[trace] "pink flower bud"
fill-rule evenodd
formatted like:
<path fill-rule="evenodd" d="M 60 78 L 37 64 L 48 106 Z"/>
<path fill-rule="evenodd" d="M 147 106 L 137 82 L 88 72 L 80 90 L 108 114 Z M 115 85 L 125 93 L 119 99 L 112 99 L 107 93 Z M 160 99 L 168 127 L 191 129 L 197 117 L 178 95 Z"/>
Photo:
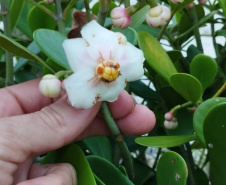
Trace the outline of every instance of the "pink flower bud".
<path fill-rule="evenodd" d="M 131 16 L 128 16 L 127 13 L 126 9 L 122 7 L 117 7 L 112 10 L 110 15 L 112 19 L 112 23 L 113 25 L 122 29 L 126 29 L 125 28 L 129 27 L 129 26 L 131 22 Z"/>
<path fill-rule="evenodd" d="M 198 3 L 202 5 L 206 4 L 207 0 L 198 0 L 200 2 Z"/>
<path fill-rule="evenodd" d="M 172 3 L 176 4 L 183 3 L 185 1 L 183 0 L 171 0 Z"/>
<path fill-rule="evenodd" d="M 190 9 L 194 7 L 194 3 L 191 3 L 186 6 Z"/>
<path fill-rule="evenodd" d="M 171 121 L 174 117 L 172 113 L 170 112 L 168 112 L 164 115 L 165 119 L 166 120 Z"/>
<path fill-rule="evenodd" d="M 177 128 L 178 126 L 178 122 L 176 121 L 171 121 L 165 120 L 164 122 L 164 126 L 166 129 L 173 130 Z"/>
<path fill-rule="evenodd" d="M 50 98 L 54 98 L 58 97 L 61 93 L 61 81 L 54 75 L 49 74 L 44 76 L 43 77 L 39 84 L 39 89 L 41 93 L 45 96 Z"/>
<path fill-rule="evenodd" d="M 146 15 L 146 20 L 147 24 L 151 26 L 157 28 L 155 27 L 163 26 L 170 20 L 171 16 L 171 12 L 169 8 L 165 6 L 161 5 L 158 5 L 154 7 L 149 9 L 149 10 Z"/>

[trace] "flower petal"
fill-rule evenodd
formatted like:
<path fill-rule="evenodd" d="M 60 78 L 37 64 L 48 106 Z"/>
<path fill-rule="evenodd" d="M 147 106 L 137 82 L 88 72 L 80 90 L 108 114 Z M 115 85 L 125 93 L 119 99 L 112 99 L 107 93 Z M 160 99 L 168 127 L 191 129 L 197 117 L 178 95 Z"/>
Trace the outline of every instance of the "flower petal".
<path fill-rule="evenodd" d="M 88 109 L 92 107 L 96 102 L 98 94 L 97 92 L 98 90 L 98 84 L 96 87 L 94 82 L 93 80 L 95 79 L 92 79 L 93 75 L 90 70 L 84 71 L 84 70 L 78 73 L 74 74 L 73 74 L 66 79 L 65 82 L 65 87 L 68 95 L 69 101 L 70 101 L 72 106 L 79 108 Z"/>
<path fill-rule="evenodd" d="M 117 44 L 118 39 L 114 32 L 110 31 L 105 28 L 101 26 L 94 20 L 93 20 L 83 27 L 81 31 L 82 36 L 90 45 L 95 44 L 102 45 L 104 43 L 109 45 L 107 46 Z"/>
<path fill-rule="evenodd" d="M 144 60 L 144 56 L 142 50 L 138 49 L 128 42 L 126 45 L 121 45 L 114 53 L 114 60 L 118 62 L 119 61 L 121 74 L 127 78 L 127 81 L 132 81 L 137 80 L 142 77 L 144 73 L 143 64 Z"/>
<path fill-rule="evenodd" d="M 99 101 L 105 101 L 112 102 L 116 100 L 117 100 L 118 96 L 123 89 L 125 88 L 126 84 L 126 78 L 124 76 L 120 75 L 117 79 L 118 80 L 108 83 L 100 83 L 99 89 L 100 97 Z"/>
<path fill-rule="evenodd" d="M 79 71 L 85 68 L 86 69 L 87 67 L 92 68 L 96 67 L 97 63 L 98 62 L 96 62 L 99 56 L 99 54 L 95 52 L 92 52 L 92 56 L 88 50 L 90 49 L 87 44 L 85 40 L 81 38 L 77 38 L 75 39 L 68 39 L 63 42 L 63 48 L 64 48 L 67 59 L 71 68 L 74 72 Z"/>

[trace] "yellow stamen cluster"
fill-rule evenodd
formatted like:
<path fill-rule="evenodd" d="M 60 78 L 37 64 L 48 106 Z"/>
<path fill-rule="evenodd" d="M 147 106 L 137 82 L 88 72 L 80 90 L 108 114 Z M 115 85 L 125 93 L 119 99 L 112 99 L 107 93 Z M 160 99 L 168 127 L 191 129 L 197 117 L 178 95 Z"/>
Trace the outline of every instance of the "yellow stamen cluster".
<path fill-rule="evenodd" d="M 112 60 L 105 61 L 104 59 L 104 61 L 98 64 L 96 68 L 96 73 L 98 76 L 98 77 L 101 81 L 111 83 L 109 82 L 115 81 L 120 74 L 120 68 L 119 70 L 120 66 L 119 63 L 116 62 Z"/>

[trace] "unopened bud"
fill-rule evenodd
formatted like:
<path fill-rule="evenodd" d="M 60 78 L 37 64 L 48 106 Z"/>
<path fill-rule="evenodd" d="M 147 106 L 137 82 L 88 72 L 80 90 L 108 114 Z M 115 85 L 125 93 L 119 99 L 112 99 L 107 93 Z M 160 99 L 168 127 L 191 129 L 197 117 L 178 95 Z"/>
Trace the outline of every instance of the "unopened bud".
<path fill-rule="evenodd" d="M 154 7 L 149 9 L 149 10 L 146 15 L 146 20 L 147 24 L 151 26 L 157 28 L 155 27 L 163 26 L 170 20 L 171 16 L 171 12 L 169 8 L 165 6 L 161 5 L 158 5 Z"/>
<path fill-rule="evenodd" d="M 54 75 L 49 74 L 44 76 L 43 77 L 39 84 L 39 89 L 41 93 L 45 96 L 50 98 L 54 98 L 58 97 L 61 93 L 61 81 Z"/>
<path fill-rule="evenodd" d="M 186 6 L 190 9 L 194 7 L 194 3 L 191 3 Z"/>
<path fill-rule="evenodd" d="M 178 122 L 176 121 L 171 121 L 165 120 L 164 122 L 164 126 L 166 129 L 173 130 L 177 128 L 178 126 Z"/>
<path fill-rule="evenodd" d="M 172 113 L 170 112 L 168 112 L 164 115 L 165 119 L 166 120 L 171 121 L 174 117 Z"/>
<path fill-rule="evenodd" d="M 125 28 L 129 27 L 129 26 L 131 22 L 131 16 L 128 16 L 127 13 L 126 9 L 122 7 L 117 7 L 112 10 L 110 15 L 112 19 L 112 23 L 113 25 L 122 29 L 126 29 Z"/>

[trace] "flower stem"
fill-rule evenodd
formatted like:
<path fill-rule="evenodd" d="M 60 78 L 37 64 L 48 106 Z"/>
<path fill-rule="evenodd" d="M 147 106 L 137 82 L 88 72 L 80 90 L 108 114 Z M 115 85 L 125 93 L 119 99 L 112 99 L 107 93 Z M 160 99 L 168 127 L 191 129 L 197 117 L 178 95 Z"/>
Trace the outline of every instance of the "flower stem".
<path fill-rule="evenodd" d="M 220 94 L 224 92 L 226 88 L 226 81 L 222 86 L 213 97 L 217 97 L 221 95 Z"/>
<path fill-rule="evenodd" d="M 194 31 L 194 35 L 196 40 L 197 46 L 197 47 L 201 53 L 203 53 L 203 49 L 202 45 L 201 38 L 199 30 L 199 26 L 197 26 L 199 25 L 195 26 Z M 189 10 L 191 11 L 188 11 L 188 13 L 190 17 L 191 21 L 193 24 L 194 25 L 196 25 L 198 23 L 198 19 L 196 11 L 194 7 Z"/>
<path fill-rule="evenodd" d="M 130 0 L 124 0 L 124 4 L 125 8 L 129 7 L 130 5 Z"/>
<path fill-rule="evenodd" d="M 176 106 L 171 109 L 170 112 L 173 114 L 180 109 L 185 108 L 194 104 L 191 102 L 186 102 L 186 103 L 179 105 Z"/>
<path fill-rule="evenodd" d="M 101 26 L 105 26 L 104 25 L 107 15 L 110 3 L 111 3 L 111 0 L 100 0 L 99 12 L 98 13 L 97 21 Z"/>
<path fill-rule="evenodd" d="M 103 115 L 109 129 L 111 133 L 113 138 L 118 146 L 121 152 L 125 165 L 125 167 L 130 178 L 131 179 L 133 179 L 134 175 L 133 164 L 131 155 L 121 133 L 114 120 L 112 117 L 111 113 L 108 107 L 107 102 L 102 102 L 101 109 L 101 111 Z"/>
<path fill-rule="evenodd" d="M 1 10 L 2 19 L 4 27 L 4 34 L 10 38 L 12 38 L 12 34 L 10 20 L 9 8 L 8 4 L 8 0 L 0 0 Z M 13 62 L 13 55 L 10 53 L 6 51 L 5 53 L 6 61 L 6 78 L 5 82 L 6 86 L 9 86 L 14 84 L 14 79 Z"/>
<path fill-rule="evenodd" d="M 158 3 L 154 0 L 146 0 L 147 2 L 150 6 L 152 8 L 158 5 Z"/>
<path fill-rule="evenodd" d="M 130 6 L 126 8 L 127 16 L 131 16 L 146 5 L 148 4 L 145 2 L 139 2 L 139 1 L 134 5 Z"/>
<path fill-rule="evenodd" d="M 64 9 L 62 17 L 62 20 L 66 20 L 67 15 L 68 13 L 78 0 L 71 0 L 65 9 Z"/>
<path fill-rule="evenodd" d="M 37 7 L 39 8 L 50 16 L 55 20 L 56 20 L 55 14 L 47 8 L 41 5 L 33 0 L 25 0 L 30 3 L 31 3 Z"/>
<path fill-rule="evenodd" d="M 61 0 L 55 0 L 56 8 L 56 15 L 55 15 L 58 27 L 59 32 L 63 33 L 62 34 L 66 35 L 65 27 L 62 17 L 62 13 Z"/>
<path fill-rule="evenodd" d="M 86 11 L 86 16 L 89 23 L 91 20 L 92 20 L 90 12 L 89 1 L 90 0 L 84 0 L 84 3 Z"/>
<path fill-rule="evenodd" d="M 158 35 L 157 40 L 160 41 L 168 25 L 170 21 L 173 17 L 176 12 L 177 12 L 179 5 L 177 5 L 175 9 L 172 11 L 171 16 L 169 20 L 166 24 L 166 25 L 163 26 L 160 31 Z"/>

